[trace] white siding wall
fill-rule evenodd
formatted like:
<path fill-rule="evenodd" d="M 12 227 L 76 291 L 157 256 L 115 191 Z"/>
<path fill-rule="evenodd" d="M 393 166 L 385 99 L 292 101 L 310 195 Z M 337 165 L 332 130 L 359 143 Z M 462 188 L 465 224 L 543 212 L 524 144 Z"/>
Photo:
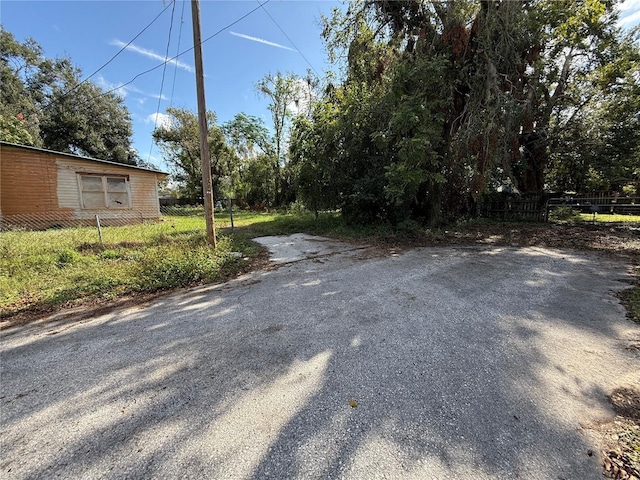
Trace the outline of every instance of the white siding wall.
<path fill-rule="evenodd" d="M 57 189 L 59 208 L 72 208 L 75 212 L 75 219 L 86 219 L 93 218 L 97 213 L 102 218 L 157 218 L 160 214 L 157 193 L 157 184 L 156 173 L 140 171 L 127 168 L 60 157 L 55 159 L 58 169 L 58 182 Z M 79 173 L 126 175 L 129 179 L 129 184 L 131 196 L 131 209 L 82 209 L 78 177 Z"/>

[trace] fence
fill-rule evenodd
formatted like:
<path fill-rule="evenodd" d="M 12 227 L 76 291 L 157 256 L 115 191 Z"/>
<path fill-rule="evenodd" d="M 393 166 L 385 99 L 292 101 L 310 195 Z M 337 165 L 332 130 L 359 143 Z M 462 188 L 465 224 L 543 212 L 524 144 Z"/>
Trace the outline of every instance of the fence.
<path fill-rule="evenodd" d="M 548 219 L 566 220 L 614 223 L 640 223 L 640 197 L 608 192 L 600 192 L 595 194 L 585 195 L 566 195 L 548 200 L 546 210 Z"/>
<path fill-rule="evenodd" d="M 550 194 L 534 194 L 524 195 L 501 193 L 486 194 L 479 200 L 477 213 L 480 217 L 514 221 L 527 221 L 538 222 L 550 220 L 567 220 L 574 221 L 628 224 L 640 224 L 640 196 L 625 196 L 606 192 L 588 196 L 568 195 L 550 198 Z M 0 216 L 0 231 L 19 229 L 28 230 L 39 230 L 85 226 L 120 226 L 161 221 L 169 217 L 192 217 L 204 220 L 204 210 L 202 206 L 162 206 L 158 209 L 146 210 L 125 210 L 87 214 L 80 218 L 69 218 L 59 212 L 46 212 L 5 216 Z M 228 208 L 220 204 L 216 210 L 216 223 L 231 224 Z"/>
<path fill-rule="evenodd" d="M 544 221 L 546 218 L 546 206 L 548 194 L 522 194 L 524 195 L 509 193 L 492 193 L 482 196 L 478 204 L 478 212 L 480 217 L 507 220 L 538 221 Z"/>
<path fill-rule="evenodd" d="M 141 210 L 118 210 L 93 213 L 87 213 L 80 217 L 76 215 L 72 216 L 64 212 L 59 211 L 8 215 L 0 216 L 0 231 L 15 230 L 37 230 L 56 229 L 87 226 L 97 227 L 99 223 L 101 227 L 131 225 L 145 223 L 151 223 L 161 221 L 168 216 L 197 217 L 204 220 L 204 210 L 202 206 L 164 206 L 159 209 Z M 227 210 L 219 210 L 220 215 L 228 214 Z"/>
<path fill-rule="evenodd" d="M 80 215 L 62 211 L 55 211 L 34 213 L 6 215 L 0 216 L 0 231 L 13 229 L 42 230 L 53 228 L 64 228 L 86 226 L 95 226 L 98 222 L 103 226 L 119 226 L 143 223 L 147 221 L 157 221 L 160 217 L 159 209 L 153 210 L 118 210 L 94 213 L 84 212 Z"/>

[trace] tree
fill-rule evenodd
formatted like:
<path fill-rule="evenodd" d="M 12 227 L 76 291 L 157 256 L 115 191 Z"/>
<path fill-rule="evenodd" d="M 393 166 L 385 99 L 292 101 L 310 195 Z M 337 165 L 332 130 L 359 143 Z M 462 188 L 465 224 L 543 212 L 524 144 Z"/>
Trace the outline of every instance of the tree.
<path fill-rule="evenodd" d="M 295 124 L 301 131 L 293 136 L 303 143 L 295 146 L 302 164 L 315 165 L 309 178 L 316 180 L 325 167 L 306 160 L 305 137 L 321 143 L 320 152 L 330 152 L 330 162 L 338 163 L 341 178 L 330 181 L 345 215 L 360 221 L 384 220 L 396 223 L 408 218 L 431 224 L 472 213 L 479 198 L 494 187 L 509 184 L 521 192 L 540 192 L 545 188 L 551 150 L 565 130 L 566 120 L 583 119 L 585 100 L 582 93 L 596 72 L 612 64 L 618 54 L 619 33 L 615 26 L 616 12 L 611 2 L 605 0 L 516 2 L 504 0 L 457 1 L 415 0 L 406 2 L 364 1 L 353 2 L 345 13 L 337 12 L 325 22 L 324 34 L 331 59 L 343 59 L 342 84 L 330 84 L 322 101 L 336 119 L 332 135 L 313 119 L 314 125 Z M 310 180 L 301 177 L 301 190 L 311 192 Z M 621 77 L 615 73 L 603 83 L 608 86 Z M 331 149 L 324 142 L 331 138 L 337 147 Z M 612 120 L 611 124 L 624 125 L 625 119 Z M 634 139 L 629 131 L 625 138 Z"/>
<path fill-rule="evenodd" d="M 288 163 L 286 145 L 289 126 L 294 114 L 293 108 L 301 101 L 301 91 L 300 78 L 292 74 L 283 75 L 278 71 L 276 75 L 268 74 L 257 83 L 256 87 L 259 93 L 270 100 L 268 107 L 271 113 L 273 124 L 273 145 L 274 145 L 272 162 L 275 199 L 275 203 L 279 205 L 291 199 L 287 192 L 292 182 L 282 174 Z"/>
<path fill-rule="evenodd" d="M 132 126 L 130 116 L 122 98 L 112 93 L 106 93 L 92 82 L 81 82 L 81 71 L 66 58 L 52 60 L 44 58 L 41 47 L 33 40 L 29 39 L 20 44 L 7 30 L 0 29 L 0 71 L 3 87 L 0 96 L 0 136 L 5 140 L 64 152 L 84 155 L 121 163 L 136 164 L 136 158 L 131 147 Z"/>
<path fill-rule="evenodd" d="M 41 138 L 45 147 L 50 149 L 64 152 L 77 153 L 125 164 L 136 164 L 135 159 L 132 155 L 131 143 L 132 129 L 130 116 L 122 98 L 114 93 L 104 93 L 101 88 L 90 82 L 81 83 L 81 74 L 79 69 L 73 67 L 68 59 L 55 61 L 52 75 L 49 85 L 50 90 L 46 93 L 47 103 L 43 106 L 40 127 Z"/>
<path fill-rule="evenodd" d="M 38 116 L 39 110 L 36 102 L 37 94 L 42 87 L 38 80 L 41 69 L 49 66 L 44 60 L 41 47 L 30 38 L 22 44 L 15 40 L 12 34 L 0 27 L 0 82 L 2 86 L 0 90 L 0 138 L 5 141 L 28 145 L 41 146 Z"/>
<path fill-rule="evenodd" d="M 166 125 L 160 125 L 153 131 L 153 138 L 159 145 L 162 151 L 164 160 L 172 167 L 172 177 L 179 185 L 179 191 L 181 196 L 195 203 L 201 201 L 203 193 L 202 182 L 202 163 L 200 157 L 199 131 L 197 114 L 186 109 L 174 108 L 168 108 L 166 112 L 170 118 L 170 123 Z M 219 191 L 219 183 L 221 178 L 229 173 L 230 164 L 233 157 L 233 152 L 227 145 L 221 130 L 216 124 L 216 114 L 210 111 L 206 113 L 209 133 L 208 139 L 211 158 L 212 179 L 214 194 Z"/>
<path fill-rule="evenodd" d="M 593 70 L 584 80 L 570 91 L 571 97 L 580 99 L 580 103 L 567 114 L 557 116 L 553 125 L 554 133 L 550 158 L 549 187 L 560 191 L 619 190 L 627 184 L 640 181 L 640 104 L 640 51 L 639 44 L 640 28 L 611 43 L 610 60 Z"/>
<path fill-rule="evenodd" d="M 238 198 L 251 205 L 264 203 L 275 204 L 274 176 L 271 167 L 275 153 L 274 145 L 268 130 L 261 119 L 242 113 L 238 114 L 231 120 L 223 124 L 221 128 L 229 146 L 236 152 L 233 164 L 229 165 L 229 179 L 233 193 Z"/>

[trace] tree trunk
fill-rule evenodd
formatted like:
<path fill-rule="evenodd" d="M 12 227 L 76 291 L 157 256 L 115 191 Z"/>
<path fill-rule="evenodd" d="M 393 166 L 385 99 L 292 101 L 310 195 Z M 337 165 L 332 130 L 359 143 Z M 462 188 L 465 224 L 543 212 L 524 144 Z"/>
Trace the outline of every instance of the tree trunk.
<path fill-rule="evenodd" d="M 520 145 L 523 147 L 523 154 L 522 161 L 524 169 L 517 175 L 518 189 L 521 193 L 536 193 L 544 190 L 545 176 L 545 172 L 548 162 L 548 142 L 545 136 L 538 133 L 534 131 L 525 133 L 519 136 Z"/>

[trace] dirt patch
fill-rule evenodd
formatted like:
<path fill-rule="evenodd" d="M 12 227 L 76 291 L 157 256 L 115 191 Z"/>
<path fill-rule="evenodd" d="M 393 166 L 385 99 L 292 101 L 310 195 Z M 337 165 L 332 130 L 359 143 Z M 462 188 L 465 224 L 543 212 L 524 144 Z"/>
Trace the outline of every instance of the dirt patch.
<path fill-rule="evenodd" d="M 640 479 L 640 390 L 630 387 L 622 387 L 613 391 L 608 397 L 617 416 L 614 422 L 603 426 L 605 445 L 603 464 L 606 476 L 613 479 L 634 480 Z"/>
<path fill-rule="evenodd" d="M 568 248 L 572 249 L 597 251 L 627 258 L 634 257 L 640 258 L 640 229 L 628 227 L 607 227 L 596 225 L 517 224 L 502 223 L 477 226 L 469 225 L 452 231 L 445 230 L 441 237 L 424 238 L 430 244 L 442 246 L 471 244 L 522 247 L 534 246 L 552 248 Z"/>
<path fill-rule="evenodd" d="M 477 246 L 492 246 L 562 248 L 598 252 L 640 264 L 640 227 L 622 226 L 524 223 L 503 222 L 471 223 L 435 230 L 408 232 L 387 232 L 369 235 L 364 238 L 338 236 L 340 240 L 349 243 L 366 243 L 373 248 L 379 248 L 381 252 L 387 251 L 391 254 L 418 247 Z"/>
<path fill-rule="evenodd" d="M 178 289 L 172 289 L 174 290 L 151 293 L 143 293 L 130 295 L 116 299 L 110 300 L 98 298 L 90 298 L 80 299 L 61 305 L 39 305 L 33 308 L 19 312 L 14 315 L 4 318 L 0 322 L 0 331 L 8 329 L 15 326 L 27 324 L 46 319 L 52 322 L 60 322 L 72 319 L 75 320 L 82 320 L 99 315 L 108 313 L 118 308 L 124 308 L 139 305 L 143 305 L 153 299 L 172 292 Z"/>
<path fill-rule="evenodd" d="M 616 414 L 623 417 L 640 422 L 640 391 L 633 388 L 623 387 L 624 388 L 619 388 L 613 391 L 609 397 L 609 401 L 610 401 Z"/>

